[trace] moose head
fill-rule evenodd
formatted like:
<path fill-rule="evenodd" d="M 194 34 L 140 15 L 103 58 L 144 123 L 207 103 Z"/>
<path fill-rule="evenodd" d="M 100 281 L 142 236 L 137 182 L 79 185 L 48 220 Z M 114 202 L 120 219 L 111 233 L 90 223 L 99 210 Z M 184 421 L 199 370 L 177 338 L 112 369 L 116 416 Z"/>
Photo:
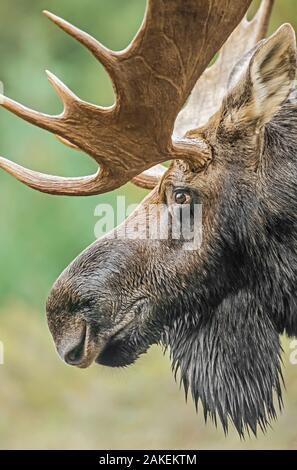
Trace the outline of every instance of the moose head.
<path fill-rule="evenodd" d="M 105 67 L 114 83 L 116 102 L 111 108 L 102 108 L 82 101 L 51 73 L 47 76 L 65 105 L 60 116 L 50 116 L 33 111 L 3 96 L 2 105 L 20 117 L 59 136 L 64 143 L 83 150 L 101 165 L 95 176 L 76 178 L 63 178 L 40 174 L 1 158 L 0 166 L 26 185 L 43 192 L 60 195 L 94 195 L 116 189 L 128 181 L 153 190 L 124 223 L 89 247 L 66 268 L 54 285 L 47 303 L 48 323 L 59 354 L 66 363 L 83 368 L 95 363 L 116 367 L 130 365 L 154 343 L 160 343 L 170 350 L 174 373 L 180 375 L 186 394 L 190 391 L 197 407 L 200 400 L 206 418 L 219 419 L 227 432 L 229 418 L 240 432 L 263 430 L 276 415 L 275 399 L 282 406 L 282 387 L 280 334 L 297 335 L 296 291 L 297 267 L 297 159 L 297 97 L 294 87 L 296 68 L 295 34 L 290 25 L 284 25 L 268 39 L 264 39 L 273 2 L 265 0 L 251 23 L 245 18 L 239 23 L 250 4 L 251 0 L 175 0 L 168 2 L 149 0 L 144 22 L 130 46 L 122 52 L 109 51 L 92 37 L 52 14 L 45 12 L 53 22 L 88 48 Z M 198 247 L 183 236 L 173 237 L 172 228 L 176 222 L 182 227 L 184 211 L 194 232 L 201 229 L 193 221 L 196 206 L 202 207 L 202 237 Z M 166 224 L 167 237 L 148 236 L 147 219 L 162 232 Z M 212 67 L 206 67 L 223 43 L 221 54 Z M 160 217 L 152 209 L 161 205 L 164 217 Z M 172 161 L 169 168 L 160 165 L 165 161 Z"/>

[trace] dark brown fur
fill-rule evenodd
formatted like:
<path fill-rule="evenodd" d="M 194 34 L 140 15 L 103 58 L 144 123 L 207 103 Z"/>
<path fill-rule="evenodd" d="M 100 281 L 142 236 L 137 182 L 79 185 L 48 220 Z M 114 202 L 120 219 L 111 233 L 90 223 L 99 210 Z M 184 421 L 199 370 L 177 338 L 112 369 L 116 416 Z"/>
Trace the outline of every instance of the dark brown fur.
<path fill-rule="evenodd" d="M 189 389 L 197 406 L 201 400 L 206 418 L 220 419 L 226 432 L 230 418 L 241 435 L 248 429 L 255 433 L 259 425 L 263 430 L 276 415 L 274 396 L 281 402 L 280 334 L 297 335 L 297 219 L 296 215 L 297 199 L 297 110 L 296 91 L 291 92 L 296 69 L 296 52 L 291 33 L 283 30 L 281 39 L 276 35 L 261 44 L 250 54 L 248 64 L 240 79 L 227 94 L 220 109 L 204 128 L 189 132 L 188 139 L 202 138 L 211 150 L 212 161 L 203 169 L 196 167 L 194 162 L 174 161 L 161 183 L 122 227 L 116 229 L 117 239 L 110 235 L 94 243 L 67 268 L 55 285 L 49 298 L 47 308 L 49 325 L 61 356 L 69 363 L 85 368 L 92 361 L 111 366 L 124 366 L 133 362 L 154 343 L 160 342 L 170 349 L 174 370 L 179 372 L 187 394 Z M 181 188 L 191 193 L 192 203 L 203 204 L 203 241 L 199 250 L 185 251 L 182 240 L 125 240 L 119 235 L 135 220 L 144 221 L 150 210 L 150 203 L 163 203 L 170 209 L 176 188 Z"/>

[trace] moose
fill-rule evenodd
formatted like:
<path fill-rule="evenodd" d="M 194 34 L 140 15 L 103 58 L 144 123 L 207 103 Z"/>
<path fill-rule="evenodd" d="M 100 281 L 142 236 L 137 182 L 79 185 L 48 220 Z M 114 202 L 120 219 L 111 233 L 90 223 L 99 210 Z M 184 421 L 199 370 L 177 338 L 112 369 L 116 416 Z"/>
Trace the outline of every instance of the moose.
<path fill-rule="evenodd" d="M 61 115 L 53 116 L 34 111 L 2 96 L 1 105 L 21 118 L 58 136 L 64 144 L 83 150 L 99 164 L 96 175 L 73 178 L 51 176 L 30 170 L 1 157 L 0 167 L 29 187 L 50 194 L 76 196 L 98 195 L 119 188 L 128 181 L 152 191 L 124 223 L 91 245 L 68 266 L 53 286 L 47 302 L 47 319 L 58 353 L 67 364 L 84 368 L 96 363 L 112 367 L 122 367 L 133 363 L 154 344 L 161 344 L 170 351 L 173 371 L 180 379 L 186 394 L 191 394 L 196 407 L 201 403 L 205 419 L 220 421 L 226 433 L 232 422 L 240 435 L 264 431 L 282 407 L 281 335 L 297 336 L 297 184 L 297 95 L 294 85 L 296 70 L 296 46 L 295 33 L 289 24 L 282 25 L 270 38 L 266 37 L 273 0 L 264 0 L 251 21 L 245 16 L 252 0 L 148 0 L 144 21 L 130 45 L 124 51 L 114 52 L 104 47 L 94 38 L 53 14 L 45 11 L 46 16 L 67 33 L 84 45 L 104 66 L 113 82 L 116 98 L 113 106 L 104 108 L 82 101 L 49 71 L 48 77 L 65 107 Z M 136 221 L 141 231 L 152 205 L 164 204 L 172 221 L 183 209 L 201 203 L 203 238 L 198 249 L 184 250 L 184 239 L 133 238 L 123 236 Z M 221 48 L 220 54 L 212 66 L 208 65 Z M 170 167 L 161 164 L 170 160 Z"/>

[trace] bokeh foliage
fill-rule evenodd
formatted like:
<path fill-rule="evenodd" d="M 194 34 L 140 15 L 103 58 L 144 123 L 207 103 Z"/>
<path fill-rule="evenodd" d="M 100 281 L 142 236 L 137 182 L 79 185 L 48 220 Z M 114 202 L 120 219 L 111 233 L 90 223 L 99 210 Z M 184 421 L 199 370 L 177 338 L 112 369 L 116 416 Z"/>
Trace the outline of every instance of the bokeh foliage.
<path fill-rule="evenodd" d="M 94 209 L 99 202 L 115 202 L 116 194 L 125 194 L 130 202 L 140 201 L 146 193 L 129 184 L 118 191 L 97 197 L 83 198 L 52 197 L 40 194 L 24 187 L 1 171 L 0 176 L 0 201 L 1 219 L 0 242 L 0 338 L 5 344 L 5 365 L 0 367 L 0 448 L 118 448 L 150 447 L 161 448 L 270 447 L 297 448 L 297 405 L 295 396 L 297 368 L 288 364 L 288 343 L 284 362 L 287 366 L 286 376 L 289 393 L 284 414 L 268 436 L 242 442 L 232 433 L 227 439 L 210 425 L 204 426 L 201 416 L 197 418 L 191 405 L 186 405 L 171 376 L 168 361 L 157 348 L 128 371 L 108 371 L 97 368 L 82 372 L 64 366 L 55 355 L 44 319 L 44 303 L 51 285 L 62 270 L 81 250 L 94 240 Z M 61 104 L 47 82 L 44 70 L 49 69 L 57 75 L 81 98 L 102 105 L 110 105 L 114 99 L 111 83 L 103 68 L 81 46 L 52 24 L 41 13 L 42 9 L 48 9 L 93 34 L 110 48 L 121 49 L 127 45 L 141 23 L 145 7 L 145 0 L 38 0 L 1 0 L 0 13 L 0 77 L 7 95 L 38 110 L 50 113 L 60 113 Z M 54 137 L 19 120 L 5 111 L 0 109 L 0 154 L 37 170 L 55 174 L 76 176 L 93 172 L 96 166 L 86 156 L 62 146 Z M 287 20 L 297 28 L 297 0 L 277 0 L 271 30 Z"/>

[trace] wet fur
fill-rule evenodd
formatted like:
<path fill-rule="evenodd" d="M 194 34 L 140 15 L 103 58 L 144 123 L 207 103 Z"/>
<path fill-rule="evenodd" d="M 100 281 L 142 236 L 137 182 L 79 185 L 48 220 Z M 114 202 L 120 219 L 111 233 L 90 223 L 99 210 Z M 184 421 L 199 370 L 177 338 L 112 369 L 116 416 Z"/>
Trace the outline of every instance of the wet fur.
<path fill-rule="evenodd" d="M 168 203 L 175 187 L 188 187 L 192 192 L 194 201 L 203 204 L 203 242 L 200 251 L 187 252 L 182 249 L 182 243 L 169 240 L 162 241 L 102 239 L 96 242 L 77 258 L 57 281 L 49 298 L 47 309 L 50 328 L 57 344 L 66 335 L 73 318 L 78 315 L 94 326 L 94 334 L 104 336 L 127 317 L 129 324 L 114 342 L 110 342 L 98 362 L 113 366 L 120 366 L 132 363 L 154 343 L 159 342 L 170 349 L 173 370 L 179 374 L 186 391 L 191 393 L 196 404 L 202 403 L 205 418 L 219 419 L 227 433 L 229 418 L 241 436 L 250 431 L 256 434 L 258 426 L 264 431 L 276 414 L 278 405 L 282 404 L 282 384 L 280 335 L 297 336 L 297 297 L 296 290 L 297 268 L 297 98 L 296 90 L 277 108 L 275 100 L 272 109 L 265 107 L 265 120 L 254 111 L 262 108 L 253 108 L 254 96 L 249 87 L 240 85 L 230 92 L 219 111 L 204 128 L 189 133 L 188 138 L 202 137 L 212 149 L 213 159 L 208 167 L 197 173 L 194 165 L 181 160 L 173 163 L 160 185 L 139 208 L 133 217 L 143 221 L 150 202 Z M 292 48 L 289 59 L 289 78 L 293 79 L 295 54 Z M 272 114 L 267 122 L 269 110 Z"/>

